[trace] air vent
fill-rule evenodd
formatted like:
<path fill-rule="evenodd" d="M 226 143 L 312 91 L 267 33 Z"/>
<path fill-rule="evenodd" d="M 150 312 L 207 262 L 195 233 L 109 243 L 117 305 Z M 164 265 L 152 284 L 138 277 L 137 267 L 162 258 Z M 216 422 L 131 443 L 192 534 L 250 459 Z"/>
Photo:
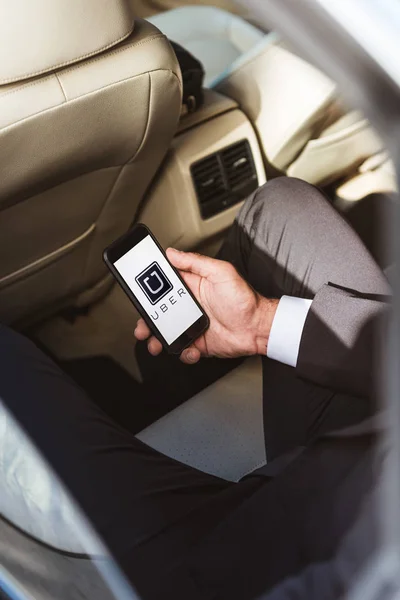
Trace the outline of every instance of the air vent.
<path fill-rule="evenodd" d="M 192 166 L 192 175 L 200 204 L 211 202 L 219 198 L 225 193 L 226 189 L 224 184 L 224 180 L 220 162 L 217 155 L 215 154 L 199 162 Z"/>
<path fill-rule="evenodd" d="M 258 181 L 250 146 L 246 139 L 225 148 L 221 151 L 205 158 L 191 166 L 191 172 L 199 203 L 202 217 L 206 219 L 239 202 L 258 187 Z"/>
<path fill-rule="evenodd" d="M 239 190 L 244 186 L 248 186 L 249 182 L 257 179 L 252 154 L 248 140 L 244 140 L 227 148 L 221 152 L 222 161 L 228 182 L 230 188 L 235 191 Z"/>

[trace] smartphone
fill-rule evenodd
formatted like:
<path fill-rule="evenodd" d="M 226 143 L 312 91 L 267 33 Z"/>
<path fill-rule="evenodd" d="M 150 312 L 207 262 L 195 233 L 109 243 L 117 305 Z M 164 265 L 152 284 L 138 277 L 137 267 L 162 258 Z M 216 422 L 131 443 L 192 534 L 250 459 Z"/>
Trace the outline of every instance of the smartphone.
<path fill-rule="evenodd" d="M 105 263 L 143 318 L 153 333 L 161 342 L 164 348 L 171 354 L 179 354 L 205 331 L 209 325 L 209 319 L 177 271 L 168 260 L 165 253 L 148 228 L 144 224 L 139 224 L 104 250 L 103 256 Z"/>

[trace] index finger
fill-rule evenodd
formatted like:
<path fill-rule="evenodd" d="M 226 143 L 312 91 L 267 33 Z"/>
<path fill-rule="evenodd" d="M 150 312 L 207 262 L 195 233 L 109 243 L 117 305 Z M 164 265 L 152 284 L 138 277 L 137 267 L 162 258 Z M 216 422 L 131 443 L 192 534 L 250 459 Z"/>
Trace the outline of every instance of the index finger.
<path fill-rule="evenodd" d="M 171 248 L 167 248 L 166 253 L 169 260 L 175 267 L 182 271 L 190 272 L 204 278 L 212 278 L 213 275 L 218 272 L 222 262 L 212 258 L 192 252 L 184 252 Z"/>

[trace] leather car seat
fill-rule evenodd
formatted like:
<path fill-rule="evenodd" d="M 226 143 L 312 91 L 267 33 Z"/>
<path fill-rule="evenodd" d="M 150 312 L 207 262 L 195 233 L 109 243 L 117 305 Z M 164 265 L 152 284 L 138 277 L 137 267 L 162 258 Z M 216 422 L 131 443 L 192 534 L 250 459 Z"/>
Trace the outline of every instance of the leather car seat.
<path fill-rule="evenodd" d="M 396 170 L 393 162 L 390 158 L 387 153 L 383 152 L 373 156 L 360 165 L 353 177 L 342 183 L 335 191 L 335 203 L 339 210 L 346 212 L 351 209 L 364 198 L 372 194 L 383 194 L 390 195 L 399 192 L 397 183 Z"/>
<path fill-rule="evenodd" d="M 106 271 L 102 259 L 102 249 L 132 225 L 139 205 L 174 135 L 181 110 L 181 74 L 174 52 L 164 35 L 148 22 L 133 17 L 128 0 L 57 0 L 20 0 L 0 4 L 0 321 L 11 323 L 37 313 L 72 303 L 83 293 L 88 304 L 93 300 L 106 280 Z"/>
<path fill-rule="evenodd" d="M 359 164 L 382 149 L 382 143 L 366 118 L 357 111 L 349 111 L 341 103 L 337 85 L 322 72 L 287 48 L 276 33 L 271 32 L 246 55 L 237 60 L 214 87 L 219 92 L 236 100 L 255 127 L 266 161 L 267 174 L 273 175 L 277 172 L 302 179 L 316 185 L 327 184 L 351 173 Z"/>
<path fill-rule="evenodd" d="M 285 47 L 277 34 L 273 32 L 266 34 L 241 18 L 222 10 L 211 7 L 186 6 L 164 12 L 149 19 L 171 39 L 178 42 L 203 62 L 206 72 L 205 85 L 235 100 L 254 126 L 259 139 L 266 162 L 267 174 L 272 177 L 279 173 L 303 179 L 314 184 L 328 184 L 352 173 L 359 164 L 382 149 L 382 143 L 365 118 L 356 111 L 348 112 L 340 103 L 336 84 L 317 69 Z"/>
<path fill-rule="evenodd" d="M 201 61 L 205 70 L 205 87 L 212 87 L 228 68 L 241 56 L 246 53 L 264 37 L 264 32 L 239 17 L 228 12 L 212 6 L 185 6 L 163 12 L 148 19 L 173 41 L 179 43 Z"/>

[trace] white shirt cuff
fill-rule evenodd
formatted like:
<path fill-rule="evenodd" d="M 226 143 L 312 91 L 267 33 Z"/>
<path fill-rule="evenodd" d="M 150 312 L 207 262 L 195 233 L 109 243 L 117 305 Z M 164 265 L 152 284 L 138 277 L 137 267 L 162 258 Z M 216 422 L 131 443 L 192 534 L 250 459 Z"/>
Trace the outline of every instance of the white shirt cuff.
<path fill-rule="evenodd" d="M 267 349 L 267 356 L 272 359 L 294 367 L 296 366 L 299 352 L 299 347 L 306 318 L 312 302 L 312 300 L 288 296 L 282 296 L 279 302 L 270 332 Z"/>

